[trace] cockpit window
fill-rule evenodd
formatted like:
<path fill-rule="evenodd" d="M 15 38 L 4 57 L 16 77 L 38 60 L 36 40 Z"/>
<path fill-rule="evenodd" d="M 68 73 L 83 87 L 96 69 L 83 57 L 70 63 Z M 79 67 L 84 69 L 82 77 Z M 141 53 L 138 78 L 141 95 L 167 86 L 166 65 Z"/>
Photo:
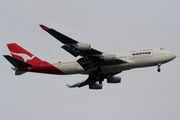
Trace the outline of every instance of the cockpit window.
<path fill-rule="evenodd" d="M 160 48 L 160 50 L 164 50 L 164 48 Z"/>

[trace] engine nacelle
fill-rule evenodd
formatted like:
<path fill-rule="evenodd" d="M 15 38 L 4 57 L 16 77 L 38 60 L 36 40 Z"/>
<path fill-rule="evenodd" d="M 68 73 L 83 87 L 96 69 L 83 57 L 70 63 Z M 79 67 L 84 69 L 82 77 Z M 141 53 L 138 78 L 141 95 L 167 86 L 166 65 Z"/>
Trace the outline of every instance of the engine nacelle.
<path fill-rule="evenodd" d="M 104 85 L 97 83 L 93 83 L 95 84 L 89 85 L 89 89 L 102 89 L 102 86 Z"/>
<path fill-rule="evenodd" d="M 107 83 L 120 83 L 121 81 L 121 77 L 115 76 L 114 76 L 110 78 L 107 78 Z"/>
<path fill-rule="evenodd" d="M 103 60 L 109 62 L 117 60 L 116 59 L 116 55 L 114 54 L 104 54 L 102 57 Z"/>
<path fill-rule="evenodd" d="M 80 51 L 87 51 L 91 50 L 91 44 L 79 43 L 74 47 L 76 48 Z"/>

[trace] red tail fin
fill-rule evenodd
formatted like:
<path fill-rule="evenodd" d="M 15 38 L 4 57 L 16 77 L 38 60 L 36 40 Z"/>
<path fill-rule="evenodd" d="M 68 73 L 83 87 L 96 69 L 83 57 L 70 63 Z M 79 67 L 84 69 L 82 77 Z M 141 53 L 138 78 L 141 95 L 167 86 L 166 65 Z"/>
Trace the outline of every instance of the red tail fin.
<path fill-rule="evenodd" d="M 30 64 L 34 63 L 42 61 L 42 60 L 32 54 L 26 50 L 15 43 L 9 43 L 11 44 L 7 44 L 7 46 L 12 56 L 13 57 L 22 61 L 29 63 L 32 63 Z"/>

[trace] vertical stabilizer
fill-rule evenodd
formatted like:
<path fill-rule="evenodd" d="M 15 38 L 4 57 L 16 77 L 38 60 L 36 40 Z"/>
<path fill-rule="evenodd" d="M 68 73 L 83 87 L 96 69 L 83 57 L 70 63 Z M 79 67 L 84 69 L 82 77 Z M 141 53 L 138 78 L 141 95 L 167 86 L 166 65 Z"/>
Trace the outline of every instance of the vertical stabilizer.
<path fill-rule="evenodd" d="M 32 63 L 30 64 L 35 63 L 42 61 L 42 60 L 35 56 L 31 53 L 26 50 L 17 44 L 15 43 L 9 43 L 11 44 L 7 44 L 7 46 L 12 56 L 12 57 L 27 63 Z"/>

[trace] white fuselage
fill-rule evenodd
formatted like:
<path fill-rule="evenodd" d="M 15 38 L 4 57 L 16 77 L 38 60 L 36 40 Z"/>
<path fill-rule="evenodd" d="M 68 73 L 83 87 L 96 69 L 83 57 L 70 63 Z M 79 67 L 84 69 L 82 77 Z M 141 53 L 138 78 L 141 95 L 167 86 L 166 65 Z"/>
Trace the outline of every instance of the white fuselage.
<path fill-rule="evenodd" d="M 126 61 L 126 63 L 113 65 L 105 65 L 101 67 L 101 72 L 104 73 L 115 73 L 120 72 L 131 69 L 136 68 L 154 66 L 156 66 L 160 64 L 163 64 L 172 60 L 176 57 L 175 55 L 161 48 L 156 48 L 154 49 L 145 49 L 139 50 L 127 51 L 115 53 L 113 54 L 116 54 L 116 59 L 120 59 L 124 61 Z M 57 61 L 59 62 L 51 63 L 54 67 L 55 67 L 61 70 L 63 73 L 68 74 L 88 74 L 89 72 L 84 70 L 79 64 L 77 61 L 77 58 L 74 58 L 76 59 Z"/>

